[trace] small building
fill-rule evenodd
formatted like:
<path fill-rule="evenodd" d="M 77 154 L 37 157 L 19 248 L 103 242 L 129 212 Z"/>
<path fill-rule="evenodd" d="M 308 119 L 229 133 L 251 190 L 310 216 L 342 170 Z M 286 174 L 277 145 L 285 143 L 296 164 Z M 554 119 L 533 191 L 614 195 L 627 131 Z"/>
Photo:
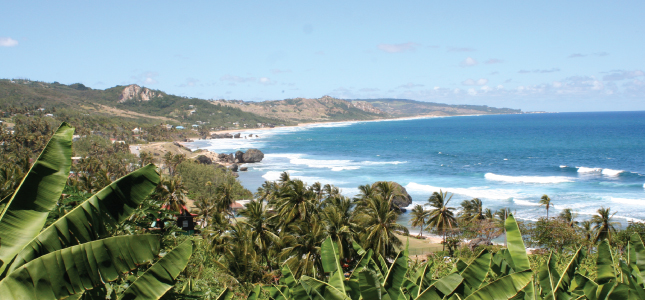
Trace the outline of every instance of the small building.
<path fill-rule="evenodd" d="M 240 210 L 246 207 L 247 204 L 253 200 L 238 200 L 234 202 L 233 202 L 230 207 L 234 214 L 235 215 L 237 216 L 239 211 Z"/>
<path fill-rule="evenodd" d="M 181 126 L 176 126 L 175 128 L 179 130 L 183 130 L 184 128 L 184 127 L 180 125 Z"/>
<path fill-rule="evenodd" d="M 142 130 L 139 128 L 135 128 L 131 131 L 136 134 L 140 132 Z"/>

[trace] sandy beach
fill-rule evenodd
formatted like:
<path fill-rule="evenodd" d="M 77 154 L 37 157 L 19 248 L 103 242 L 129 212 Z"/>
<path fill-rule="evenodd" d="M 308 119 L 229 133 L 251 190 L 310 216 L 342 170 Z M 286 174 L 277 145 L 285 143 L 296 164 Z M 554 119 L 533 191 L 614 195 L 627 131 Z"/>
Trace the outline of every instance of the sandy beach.
<path fill-rule="evenodd" d="M 215 131 L 210 132 L 211 134 L 218 133 L 216 134 L 229 133 L 240 133 L 248 131 L 260 131 L 276 129 L 292 128 L 303 127 L 307 127 L 311 126 L 328 124 L 345 123 L 373 122 L 393 121 L 406 120 L 421 119 L 432 118 L 445 117 L 447 116 L 427 115 L 419 115 L 421 116 L 408 117 L 392 118 L 369 120 L 357 120 L 335 121 L 312 122 L 306 123 L 299 123 L 298 125 L 288 126 L 271 127 L 253 128 L 245 128 L 231 129 Z"/>

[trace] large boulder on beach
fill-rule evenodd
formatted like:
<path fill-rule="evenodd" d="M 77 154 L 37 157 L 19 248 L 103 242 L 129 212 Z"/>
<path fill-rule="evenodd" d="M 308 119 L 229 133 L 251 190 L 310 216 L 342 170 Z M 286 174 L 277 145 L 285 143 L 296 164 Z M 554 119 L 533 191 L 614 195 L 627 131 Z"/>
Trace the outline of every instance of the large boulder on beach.
<path fill-rule="evenodd" d="M 241 134 L 239 133 L 237 133 L 232 137 L 236 138 L 240 138 L 241 136 Z"/>
<path fill-rule="evenodd" d="M 240 166 L 239 171 L 248 171 L 248 167 L 241 167 Z"/>
<path fill-rule="evenodd" d="M 222 138 L 233 138 L 233 134 L 232 136 L 230 133 L 226 133 L 222 135 L 219 136 Z"/>
<path fill-rule="evenodd" d="M 214 133 L 210 136 L 214 139 L 218 139 L 221 138 L 220 135 L 219 135 L 215 133 Z"/>
<path fill-rule="evenodd" d="M 205 155 L 199 155 L 195 160 L 201 164 L 205 164 L 210 165 L 213 163 L 211 158 Z"/>
<path fill-rule="evenodd" d="M 231 165 L 231 169 L 233 172 L 237 172 L 239 167 L 238 164 L 234 163 Z"/>
<path fill-rule="evenodd" d="M 250 149 L 245 153 L 243 155 L 243 162 L 248 163 L 261 162 L 264 157 L 264 153 L 257 149 Z"/>
<path fill-rule="evenodd" d="M 245 162 L 244 161 L 243 157 L 244 153 L 245 152 L 243 152 L 239 150 L 235 152 L 235 158 L 236 162 L 241 163 Z"/>
<path fill-rule="evenodd" d="M 387 182 L 391 183 L 395 194 L 399 194 L 399 196 L 394 197 L 393 202 L 397 207 L 402 208 L 409 206 L 412 202 L 412 197 L 409 195 L 404 187 L 397 183 L 392 181 Z M 379 188 L 378 187 L 379 182 L 375 182 L 372 186 L 373 189 Z"/>
<path fill-rule="evenodd" d="M 228 159 L 228 155 L 224 153 L 221 153 L 217 155 L 218 160 L 221 161 L 227 161 Z"/>

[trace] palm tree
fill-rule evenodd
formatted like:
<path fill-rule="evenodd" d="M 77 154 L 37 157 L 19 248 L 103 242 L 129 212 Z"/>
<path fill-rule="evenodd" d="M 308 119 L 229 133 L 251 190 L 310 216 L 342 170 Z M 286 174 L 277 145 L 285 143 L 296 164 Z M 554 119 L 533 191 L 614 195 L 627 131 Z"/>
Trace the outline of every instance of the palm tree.
<path fill-rule="evenodd" d="M 577 213 L 573 212 L 574 211 L 570 208 L 566 208 L 559 214 L 559 218 L 565 222 L 571 227 L 573 228 L 574 226 L 578 224 L 578 222 L 574 220 L 577 216 Z"/>
<path fill-rule="evenodd" d="M 325 226 L 327 233 L 338 246 L 338 249 L 340 258 L 346 258 L 359 229 L 359 227 L 353 214 L 354 206 L 350 198 L 339 195 L 330 197 L 325 200 L 326 204 L 321 213 L 320 216 Z"/>
<path fill-rule="evenodd" d="M 464 200 L 461 204 L 462 208 L 462 212 L 460 214 L 460 218 L 468 222 L 472 221 L 476 221 L 485 219 L 483 209 L 483 205 L 482 201 L 478 198 L 474 198 L 470 200 Z"/>
<path fill-rule="evenodd" d="M 597 215 L 592 216 L 591 221 L 594 225 L 595 235 L 594 243 L 604 239 L 611 239 L 613 233 L 617 232 L 615 226 L 619 223 L 615 222 L 612 222 L 613 217 L 616 213 L 611 214 L 610 211 L 611 208 L 606 208 L 602 207 L 597 210 Z"/>
<path fill-rule="evenodd" d="M 454 215 L 455 208 L 447 206 L 449 203 L 453 195 L 448 196 L 447 192 L 444 193 L 440 190 L 439 192 L 435 192 L 429 197 L 427 206 L 428 205 L 434 208 L 429 211 L 428 227 L 442 233 L 443 237 L 443 249 L 445 252 L 445 244 L 447 231 L 453 229 L 457 221 Z"/>
<path fill-rule="evenodd" d="M 411 215 L 412 217 L 410 221 L 411 226 L 420 228 L 420 231 L 419 236 L 422 237 L 423 228 L 426 224 L 426 219 L 429 215 L 429 211 L 424 210 L 423 206 L 418 204 L 414 206 L 414 207 L 411 211 Z"/>
<path fill-rule="evenodd" d="M 217 208 L 220 212 L 227 212 L 230 217 L 234 217 L 231 212 L 231 205 L 235 202 L 233 192 L 233 187 L 232 183 L 227 181 L 222 184 L 215 189 L 215 204 Z"/>
<path fill-rule="evenodd" d="M 408 230 L 406 227 L 397 223 L 399 212 L 391 209 L 393 198 L 387 200 L 380 195 L 373 195 L 365 199 L 357 209 L 357 219 L 364 229 L 360 236 L 363 248 L 367 249 L 370 248 L 375 252 L 387 258 L 393 257 L 396 253 L 396 247 L 401 247 L 403 242 L 395 235 L 395 231 L 401 231 L 407 234 Z"/>
<path fill-rule="evenodd" d="M 547 196 L 549 195 L 544 194 L 541 198 L 540 202 L 540 206 L 544 205 L 546 206 L 547 216 L 547 220 L 549 217 L 549 208 L 552 207 L 551 203 L 551 199 Z"/>
<path fill-rule="evenodd" d="M 297 219 L 300 220 L 307 220 L 314 212 L 316 196 L 314 192 L 306 187 L 306 185 L 300 180 L 291 180 L 286 182 L 285 182 L 278 192 L 278 195 L 276 201 L 276 209 L 278 213 L 279 221 L 283 228 L 290 223 Z"/>
<path fill-rule="evenodd" d="M 271 263 L 268 256 L 269 250 L 272 244 L 276 243 L 279 238 L 272 227 L 268 222 L 270 216 L 265 204 L 260 201 L 254 201 L 249 202 L 244 208 L 240 210 L 239 214 L 247 219 L 242 222 L 251 230 L 251 240 L 254 245 L 256 251 L 264 258 L 267 264 L 271 269 Z"/>
<path fill-rule="evenodd" d="M 281 237 L 284 246 L 279 256 L 284 263 L 288 265 L 296 278 L 300 278 L 300 276 L 305 275 L 321 279 L 324 275 L 322 264 L 320 249 L 322 243 L 327 237 L 323 224 L 315 215 L 305 221 L 299 221 L 289 224 L 288 229 L 282 232 Z M 290 232 L 288 235 L 286 231 Z"/>
<path fill-rule="evenodd" d="M 177 176 L 170 177 L 166 176 L 163 176 L 161 182 L 157 187 L 154 195 L 153 196 L 158 200 L 162 201 L 166 207 L 174 211 L 180 212 L 185 204 L 185 195 L 186 193 L 181 177 Z"/>

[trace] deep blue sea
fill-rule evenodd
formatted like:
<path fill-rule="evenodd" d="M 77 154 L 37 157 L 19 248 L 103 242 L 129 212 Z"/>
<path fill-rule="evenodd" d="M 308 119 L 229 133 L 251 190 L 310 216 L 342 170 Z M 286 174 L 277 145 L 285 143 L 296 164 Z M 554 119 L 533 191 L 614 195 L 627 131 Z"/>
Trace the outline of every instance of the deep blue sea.
<path fill-rule="evenodd" d="M 240 180 L 245 187 L 254 191 L 266 180 L 277 180 L 281 171 L 287 171 L 293 176 L 311 184 L 317 181 L 336 185 L 348 196 L 356 195 L 358 186 L 382 180 L 395 181 L 404 186 L 413 198 L 414 204 L 425 204 L 432 192 L 442 190 L 454 194 L 450 203 L 457 207 L 464 199 L 481 198 L 485 206 L 494 209 L 509 207 L 519 219 L 534 220 L 546 214 L 544 207 L 539 206 L 538 201 L 543 194 L 547 194 L 555 205 L 551 212 L 552 216 L 565 208 L 573 208 L 579 215 L 580 220 L 588 218 L 602 205 L 616 212 L 615 219 L 623 224 L 630 220 L 645 221 L 645 112 L 598 112 L 594 113 L 565 113 L 469 116 L 366 122 L 352 122 L 321 124 L 266 130 L 248 130 L 242 134 L 257 134 L 260 138 L 227 140 L 201 140 L 187 145 L 192 148 L 202 148 L 220 153 L 257 148 L 266 154 L 262 163 L 248 164 L 249 172 L 240 172 Z M 408 217 L 404 214 L 400 222 L 405 223 Z"/>

